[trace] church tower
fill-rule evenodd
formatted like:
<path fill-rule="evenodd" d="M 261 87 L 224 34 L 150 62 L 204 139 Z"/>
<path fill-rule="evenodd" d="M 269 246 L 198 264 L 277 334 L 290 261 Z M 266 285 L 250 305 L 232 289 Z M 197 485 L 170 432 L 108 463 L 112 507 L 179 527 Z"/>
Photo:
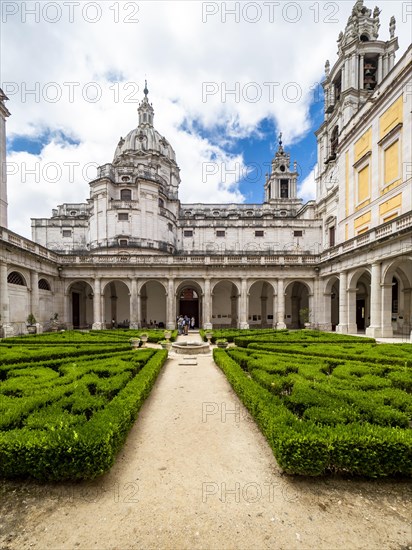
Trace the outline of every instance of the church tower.
<path fill-rule="evenodd" d="M 325 99 L 324 105 L 325 113 L 325 121 L 317 133 L 319 146 L 318 151 L 318 158 L 320 173 L 324 170 L 327 164 L 333 162 L 336 158 L 338 145 L 342 137 L 342 132 L 356 113 L 368 100 L 375 89 L 385 78 L 392 69 L 395 61 L 395 53 L 398 48 L 398 41 L 395 36 L 396 22 L 393 16 L 390 21 L 389 32 L 391 38 L 387 41 L 378 40 L 380 24 L 379 18 L 380 10 L 376 6 L 373 11 L 365 7 L 363 0 L 359 0 L 355 3 L 344 32 L 340 32 L 338 39 L 338 59 L 331 69 L 329 59 L 325 65 L 325 79 L 322 83 Z"/>
<path fill-rule="evenodd" d="M 296 160 L 293 165 L 293 171 L 290 167 L 290 154 L 285 152 L 283 148 L 282 133 L 279 136 L 278 148 L 272 161 L 271 172 L 267 177 L 265 185 L 265 202 L 273 206 L 279 216 L 295 216 L 297 212 L 302 205 L 302 200 L 297 198 L 297 179 L 298 177 Z"/>
<path fill-rule="evenodd" d="M 0 88 L 0 227 L 7 227 L 8 223 L 7 212 L 8 205 L 7 198 L 7 183 L 6 160 L 6 118 L 11 115 L 4 103 L 8 98 Z"/>

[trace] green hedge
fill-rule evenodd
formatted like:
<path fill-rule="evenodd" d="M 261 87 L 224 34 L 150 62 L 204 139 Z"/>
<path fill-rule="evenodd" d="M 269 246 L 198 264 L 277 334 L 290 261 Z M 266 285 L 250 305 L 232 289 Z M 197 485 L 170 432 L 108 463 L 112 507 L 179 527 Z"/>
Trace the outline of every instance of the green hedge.
<path fill-rule="evenodd" d="M 85 344 L 92 345 L 129 343 L 130 338 L 138 338 L 143 332 L 149 335 L 148 341 L 154 343 L 164 339 L 164 329 L 141 329 L 137 330 L 129 329 L 112 329 L 108 330 L 100 330 L 80 331 L 74 330 L 51 333 L 44 333 L 32 335 L 25 335 L 4 339 L 0 339 L 0 348 L 16 345 L 32 345 L 41 344 L 42 346 L 51 344 L 56 345 L 62 345 Z M 171 340 L 174 341 L 177 336 L 177 330 L 172 330 Z"/>
<path fill-rule="evenodd" d="M 214 349 L 215 361 L 224 372 L 235 391 L 253 416 L 267 439 L 281 468 L 288 473 L 314 476 L 330 472 L 344 472 L 363 475 L 372 478 L 399 474 L 412 476 L 412 434 L 409 425 L 411 409 L 411 396 L 397 388 L 385 387 L 375 391 L 373 400 L 369 391 L 346 388 L 344 392 L 339 385 L 349 383 L 336 377 L 336 386 L 325 383 L 323 389 L 320 383 L 306 379 L 293 372 L 284 376 L 256 368 L 246 372 L 247 365 L 258 359 L 249 348 L 245 354 L 240 350 L 227 351 Z M 332 375 L 323 373 L 324 378 L 330 380 Z M 381 400 L 377 399 L 378 392 Z"/>
<path fill-rule="evenodd" d="M 23 393 L 31 382 L 33 396 L 22 399 L 0 394 L 0 412 L 10 411 L 6 419 L 2 413 L 3 424 L 0 434 L 0 477 L 28 476 L 43 480 L 90 479 L 102 474 L 112 466 L 116 456 L 137 416 L 139 409 L 149 393 L 167 357 L 167 350 L 139 350 L 120 356 L 85 363 L 77 362 L 60 366 L 59 378 L 53 378 L 40 369 L 31 376 L 30 369 L 16 377 L 10 376 L 6 381 L 18 379 Z"/>

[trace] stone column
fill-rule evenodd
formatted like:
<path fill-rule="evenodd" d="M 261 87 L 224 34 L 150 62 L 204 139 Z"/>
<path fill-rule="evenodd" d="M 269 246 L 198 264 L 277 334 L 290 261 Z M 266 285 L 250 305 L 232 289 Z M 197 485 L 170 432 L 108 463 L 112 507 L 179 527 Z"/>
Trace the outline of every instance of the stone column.
<path fill-rule="evenodd" d="M 363 90 L 364 88 L 364 56 L 365 55 L 361 54 L 359 60 L 359 89 Z"/>
<path fill-rule="evenodd" d="M 380 337 L 382 332 L 381 325 L 381 320 L 382 316 L 381 309 L 382 304 L 381 277 L 381 267 L 380 263 L 373 263 L 371 267 L 371 283 L 370 306 L 370 325 L 366 329 L 366 335 L 373 337 Z"/>
<path fill-rule="evenodd" d="M 96 277 L 94 281 L 93 298 L 93 319 L 92 330 L 100 330 L 102 329 L 101 300 L 101 279 Z"/>
<path fill-rule="evenodd" d="M 383 78 L 382 73 L 383 68 L 382 63 L 382 58 L 381 54 L 378 58 L 377 78 L 377 83 L 380 84 Z"/>
<path fill-rule="evenodd" d="M 29 313 L 32 313 L 38 322 L 40 313 L 39 308 L 39 298 L 38 277 L 38 273 L 35 271 L 30 271 L 30 284 L 31 288 L 30 303 L 30 309 Z"/>
<path fill-rule="evenodd" d="M 277 324 L 276 329 L 286 329 L 285 318 L 285 300 L 284 283 L 284 279 L 278 279 L 278 311 Z"/>
<path fill-rule="evenodd" d="M 247 279 L 242 279 L 241 283 L 240 306 L 239 324 L 239 328 L 244 329 L 249 329 L 248 316 L 248 304 L 247 283 Z"/>
<path fill-rule="evenodd" d="M 38 283 L 39 279 L 37 271 L 30 271 L 30 284 L 31 288 L 30 299 L 30 313 L 32 313 L 36 319 L 36 327 L 37 333 L 43 332 L 43 326 L 40 322 L 40 315 L 39 294 L 39 290 Z"/>
<path fill-rule="evenodd" d="M 381 284 L 381 301 L 382 305 L 381 312 L 381 337 L 393 337 L 392 318 L 392 283 L 387 284 Z"/>
<path fill-rule="evenodd" d="M 336 328 L 336 332 L 341 333 L 348 333 L 348 300 L 347 277 L 347 272 L 341 272 L 339 278 L 339 323 Z"/>
<path fill-rule="evenodd" d="M 211 305 L 212 301 L 211 290 L 210 279 L 206 277 L 204 281 L 203 314 L 203 327 L 206 331 L 212 329 L 211 314 Z"/>
<path fill-rule="evenodd" d="M 6 262 L 0 262 L 0 312 L 1 316 L 0 323 L 2 325 L 2 329 L 3 337 L 13 336 L 14 334 L 13 326 L 10 323 L 10 317 L 9 300 L 8 291 L 7 274 L 8 268 Z"/>
<path fill-rule="evenodd" d="M 176 314 L 174 304 L 176 303 L 175 298 L 175 294 L 174 281 L 171 277 L 168 281 L 167 305 L 167 323 L 166 325 L 167 329 L 172 330 L 176 329 Z"/>
<path fill-rule="evenodd" d="M 274 281 L 273 288 L 273 310 L 272 328 L 275 329 L 276 329 L 277 319 L 277 281 Z"/>
<path fill-rule="evenodd" d="M 131 284 L 130 307 L 130 318 L 129 329 L 139 329 L 138 310 L 138 295 L 137 280 L 134 276 L 131 280 Z"/>
<path fill-rule="evenodd" d="M 137 292 L 137 322 L 138 328 L 141 328 L 142 326 L 142 308 L 140 291 L 139 289 Z"/>
<path fill-rule="evenodd" d="M 356 289 L 347 289 L 347 305 L 348 311 L 347 315 L 348 325 L 347 332 L 351 334 L 357 334 L 358 330 L 356 319 Z"/>

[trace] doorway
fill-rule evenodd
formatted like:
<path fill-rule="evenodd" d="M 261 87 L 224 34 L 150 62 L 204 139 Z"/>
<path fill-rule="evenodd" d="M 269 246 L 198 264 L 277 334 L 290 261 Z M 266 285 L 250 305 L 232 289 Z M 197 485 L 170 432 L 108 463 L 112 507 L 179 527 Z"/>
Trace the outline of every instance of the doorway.
<path fill-rule="evenodd" d="M 365 330 L 365 299 L 357 299 L 356 302 L 356 322 L 357 328 L 360 332 Z"/>

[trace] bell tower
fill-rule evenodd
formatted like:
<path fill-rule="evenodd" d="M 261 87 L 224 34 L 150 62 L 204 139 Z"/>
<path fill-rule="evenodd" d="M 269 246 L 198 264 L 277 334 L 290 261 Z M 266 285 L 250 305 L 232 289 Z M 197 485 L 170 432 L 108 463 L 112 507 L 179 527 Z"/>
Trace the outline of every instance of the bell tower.
<path fill-rule="evenodd" d="M 355 114 L 370 97 L 375 89 L 393 68 L 395 61 L 395 53 L 398 48 L 398 40 L 395 36 L 396 26 L 395 18 L 391 17 L 389 28 L 389 41 L 379 40 L 380 16 L 380 9 L 376 6 L 373 11 L 364 6 L 364 0 L 358 0 L 355 4 L 344 31 L 340 33 L 337 41 L 338 45 L 338 59 L 332 68 L 328 59 L 325 65 L 325 78 L 322 83 L 325 99 L 324 105 L 325 113 L 325 122 L 321 129 L 322 137 L 318 157 L 320 166 L 335 160 L 338 146 L 342 131 Z"/>
<path fill-rule="evenodd" d="M 0 227 L 7 227 L 8 225 L 7 211 L 8 207 L 7 196 L 7 183 L 6 160 L 6 118 L 11 115 L 3 102 L 9 99 L 0 88 Z"/>
<path fill-rule="evenodd" d="M 278 148 L 272 161 L 271 173 L 267 175 L 265 186 L 265 203 L 271 204 L 275 209 L 279 211 L 279 215 L 288 216 L 294 216 L 302 205 L 302 200 L 297 198 L 297 179 L 298 177 L 296 160 L 293 165 L 293 171 L 290 167 L 290 154 L 285 152 L 283 148 L 282 133 L 279 134 Z"/>

